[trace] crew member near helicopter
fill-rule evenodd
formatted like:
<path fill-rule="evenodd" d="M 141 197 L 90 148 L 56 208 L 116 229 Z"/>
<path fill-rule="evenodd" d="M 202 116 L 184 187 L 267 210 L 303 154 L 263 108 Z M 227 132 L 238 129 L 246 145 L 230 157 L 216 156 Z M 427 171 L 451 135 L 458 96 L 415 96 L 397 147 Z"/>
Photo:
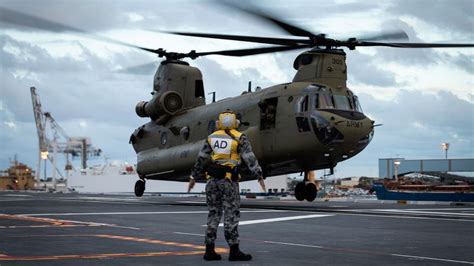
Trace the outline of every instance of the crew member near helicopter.
<path fill-rule="evenodd" d="M 240 217 L 240 201 L 239 186 L 238 182 L 240 178 L 239 171 L 242 160 L 250 171 L 258 180 L 264 192 L 266 190 L 261 168 L 252 150 L 250 143 L 245 135 L 236 130 L 240 123 L 234 112 L 228 110 L 219 114 L 216 124 L 217 130 L 208 136 L 207 140 L 201 150 L 192 171 L 188 188 L 188 193 L 195 186 L 195 179 L 207 177 L 206 192 L 207 204 L 209 212 L 207 222 L 207 227 L 205 237 L 206 251 L 204 255 L 204 260 L 220 260 L 221 256 L 215 252 L 215 242 L 217 230 L 223 213 L 224 215 L 224 232 L 225 238 L 230 247 L 229 261 L 247 261 L 252 259 L 252 255 L 241 252 L 239 248 L 239 242 L 238 225 Z"/>

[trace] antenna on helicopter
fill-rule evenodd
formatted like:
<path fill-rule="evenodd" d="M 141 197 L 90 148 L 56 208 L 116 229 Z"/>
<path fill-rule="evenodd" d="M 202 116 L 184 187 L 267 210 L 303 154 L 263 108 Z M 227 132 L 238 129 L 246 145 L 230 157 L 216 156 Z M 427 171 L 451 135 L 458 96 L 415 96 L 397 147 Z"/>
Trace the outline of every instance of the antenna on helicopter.
<path fill-rule="evenodd" d="M 213 95 L 212 98 L 212 103 L 216 102 L 216 92 L 214 91 L 207 94 L 212 94 Z"/>

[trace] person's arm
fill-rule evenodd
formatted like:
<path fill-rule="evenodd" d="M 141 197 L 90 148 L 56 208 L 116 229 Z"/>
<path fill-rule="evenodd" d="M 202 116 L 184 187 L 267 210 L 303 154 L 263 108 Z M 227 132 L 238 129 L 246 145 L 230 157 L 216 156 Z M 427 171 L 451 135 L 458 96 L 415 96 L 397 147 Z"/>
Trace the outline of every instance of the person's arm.
<path fill-rule="evenodd" d="M 196 179 L 204 179 L 205 169 L 205 167 L 209 161 L 212 150 L 207 140 L 206 140 L 198 155 L 196 162 L 192 169 L 188 186 L 188 192 L 190 192 L 194 186 L 196 181 Z"/>
<path fill-rule="evenodd" d="M 239 140 L 239 153 L 242 160 L 247 166 L 250 172 L 256 177 L 257 177 L 259 183 L 264 193 L 266 191 L 265 187 L 264 178 L 262 174 L 262 170 L 254 153 L 253 152 L 251 145 L 247 138 L 244 134 L 242 134 Z"/>

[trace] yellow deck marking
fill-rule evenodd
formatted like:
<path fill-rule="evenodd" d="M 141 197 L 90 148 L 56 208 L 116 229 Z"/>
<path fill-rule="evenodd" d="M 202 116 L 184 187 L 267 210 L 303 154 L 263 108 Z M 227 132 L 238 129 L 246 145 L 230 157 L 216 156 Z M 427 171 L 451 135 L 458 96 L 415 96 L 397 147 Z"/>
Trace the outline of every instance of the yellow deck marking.
<path fill-rule="evenodd" d="M 204 251 L 188 251 L 184 252 L 156 252 L 134 253 L 113 253 L 95 254 L 73 255 L 67 255 L 45 256 L 0 256 L 0 261 L 25 261 L 48 260 L 53 260 L 76 259 L 101 259 L 108 258 L 131 257 L 147 257 L 170 256 L 175 256 L 196 255 L 200 255 L 204 254 Z"/>
<path fill-rule="evenodd" d="M 73 222 L 62 220 L 47 218 L 43 218 L 24 216 L 18 215 L 0 214 L 0 218 L 18 220 L 29 221 L 36 222 L 40 222 L 47 223 L 51 224 L 56 225 L 73 224 Z"/>
<path fill-rule="evenodd" d="M 95 237 L 120 240 L 131 241 L 154 244 L 199 249 L 194 251 L 180 251 L 158 252 L 128 253 L 114 253 L 92 254 L 53 255 L 37 256 L 11 256 L 4 254 L 0 254 L 0 261 L 24 261 L 47 260 L 83 259 L 100 259 L 109 258 L 132 257 L 148 257 L 171 256 L 203 255 L 205 247 L 206 246 L 183 243 L 150 239 L 116 235 L 100 234 L 91 234 L 77 235 L 45 235 L 43 236 L 58 237 Z M 223 253 L 227 253 L 229 249 L 223 248 L 216 248 L 216 252 Z M 41 237 L 41 235 L 37 235 L 34 237 Z"/>
<path fill-rule="evenodd" d="M 33 217 L 21 215 L 0 214 L 0 219 L 5 219 L 18 220 L 35 222 L 46 223 L 50 225 L 32 225 L 28 226 L 24 225 L 16 226 L 0 226 L 0 229 L 23 228 L 35 228 L 50 227 L 54 226 L 59 227 L 86 226 L 104 226 L 122 228 L 136 230 L 140 230 L 139 228 L 122 226 L 111 224 L 88 222 L 59 219 L 45 218 Z"/>
<path fill-rule="evenodd" d="M 64 227 L 81 227 L 90 226 L 92 227 L 97 226 L 101 226 L 99 225 L 95 225 L 75 224 L 59 225 L 55 225 L 49 224 L 51 225 L 38 225 L 20 226 L 0 226 L 0 229 L 5 229 L 24 228 L 39 228 Z"/>
<path fill-rule="evenodd" d="M 142 238 L 124 236 L 110 235 L 103 234 L 99 235 L 94 235 L 97 237 L 113 239 L 118 239 L 123 240 L 140 242 L 149 243 L 155 244 L 166 245 L 181 247 L 186 247 L 205 250 L 205 246 L 201 245 L 197 245 L 189 244 L 174 242 L 165 241 Z M 216 248 L 216 252 L 228 252 L 228 249 L 222 248 Z"/>

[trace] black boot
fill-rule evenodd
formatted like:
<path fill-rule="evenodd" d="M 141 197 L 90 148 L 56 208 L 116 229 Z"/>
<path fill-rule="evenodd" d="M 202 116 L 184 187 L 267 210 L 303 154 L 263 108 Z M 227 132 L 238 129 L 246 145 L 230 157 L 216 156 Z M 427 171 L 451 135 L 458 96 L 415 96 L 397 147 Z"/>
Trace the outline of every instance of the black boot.
<path fill-rule="evenodd" d="M 230 246 L 229 261 L 248 261 L 252 259 L 252 257 L 250 254 L 246 254 L 240 251 L 239 246 L 239 244 L 235 244 Z"/>
<path fill-rule="evenodd" d="M 206 250 L 203 258 L 208 261 L 221 260 L 221 256 L 215 252 L 215 244 L 206 244 Z"/>

